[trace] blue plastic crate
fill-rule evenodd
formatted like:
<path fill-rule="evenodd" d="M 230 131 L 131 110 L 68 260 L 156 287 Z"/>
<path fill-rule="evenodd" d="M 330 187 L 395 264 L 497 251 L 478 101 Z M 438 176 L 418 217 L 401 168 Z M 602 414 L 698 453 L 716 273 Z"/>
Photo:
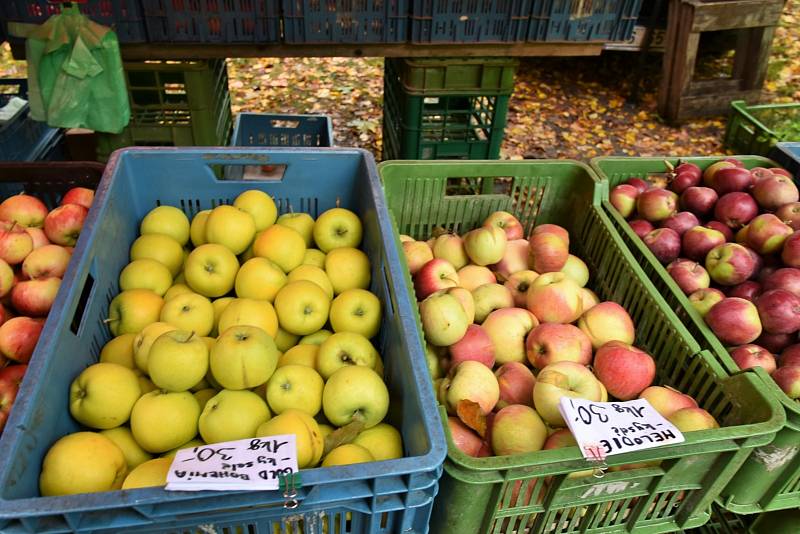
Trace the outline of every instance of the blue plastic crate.
<path fill-rule="evenodd" d="M 411 41 L 415 43 L 465 43 L 518 42 L 525 41 L 528 30 L 532 3 L 538 0 L 498 0 L 494 1 L 454 0 L 443 1 L 437 0 L 414 0 L 412 15 L 412 34 Z"/>
<path fill-rule="evenodd" d="M 349 530 L 329 530 L 333 532 L 391 533 L 410 530 L 423 532 L 431 509 L 425 504 L 436 493 L 446 446 L 430 379 L 414 317 L 401 258 L 372 155 L 359 149 L 300 149 L 198 148 L 130 148 L 112 154 L 73 256 L 80 260 L 70 266 L 63 280 L 69 291 L 59 293 L 31 362 L 0 444 L 0 531 L 6 533 L 105 532 L 134 527 L 151 532 L 175 531 L 175 524 L 196 526 L 179 530 L 190 533 L 209 523 L 222 525 L 216 532 L 238 532 L 221 528 L 243 518 L 276 524 L 302 519 L 308 525 L 323 512 L 344 523 L 350 515 Z M 55 497 L 38 497 L 38 478 L 43 456 L 54 441 L 80 427 L 68 414 L 68 389 L 73 378 L 97 360 L 100 349 L 111 336 L 103 322 L 110 301 L 118 291 L 118 272 L 128 261 L 128 247 L 136 237 L 141 217 L 158 204 L 178 206 L 189 215 L 233 200 L 240 192 L 254 187 L 273 195 L 280 211 L 308 211 L 313 217 L 338 204 L 357 212 L 364 223 L 363 248 L 372 261 L 372 289 L 384 305 L 383 322 L 376 344 L 383 357 L 391 404 L 386 420 L 398 426 L 403 436 L 406 458 L 387 461 L 303 471 L 298 508 L 286 510 L 281 492 L 169 492 L 156 488 Z M 214 173 L 234 166 L 282 166 L 286 170 L 281 180 L 253 182 L 216 180 Z M 274 532 L 246 529 L 242 532 Z"/>
<path fill-rule="evenodd" d="M 283 13 L 284 39 L 286 43 L 363 43 L 367 44 L 398 43 L 408 42 L 408 0 L 296 0 L 281 0 Z"/>
<path fill-rule="evenodd" d="M 94 21 L 100 24 L 111 27 L 116 33 L 120 43 L 140 43 L 147 42 L 147 35 L 140 0 L 86 0 L 86 2 L 77 4 L 81 12 L 88 16 Z M 2 14 L 6 22 L 13 22 L 41 24 L 53 15 L 60 13 L 61 7 L 60 3 L 47 0 L 2 0 Z"/>
<path fill-rule="evenodd" d="M 211 1 L 165 0 L 142 0 L 143 8 L 149 40 L 153 42 L 236 43 L 274 43 L 280 41 L 280 17 L 278 0 L 215 0 Z"/>
<path fill-rule="evenodd" d="M 253 113 L 239 113 L 235 119 L 231 146 L 291 147 L 333 147 L 333 131 L 331 118 L 324 115 L 316 115 Z"/>
<path fill-rule="evenodd" d="M 778 163 L 793 174 L 797 182 L 800 183 L 800 142 L 780 142 L 770 151 L 770 158 Z"/>
<path fill-rule="evenodd" d="M 598 0 L 582 2 L 571 0 L 534 0 L 527 41 L 625 41 L 631 38 L 642 6 L 642 0 Z"/>
<path fill-rule="evenodd" d="M 10 121 L 0 125 L 0 161 L 27 161 L 43 159 L 54 142 L 61 134 L 61 130 L 57 128 L 51 128 L 45 122 L 35 121 L 29 117 L 29 108 L 26 104 Z M 13 95 L 27 100 L 27 81 L 23 79 L 6 79 L 0 81 L 0 106 L 4 106 Z"/>

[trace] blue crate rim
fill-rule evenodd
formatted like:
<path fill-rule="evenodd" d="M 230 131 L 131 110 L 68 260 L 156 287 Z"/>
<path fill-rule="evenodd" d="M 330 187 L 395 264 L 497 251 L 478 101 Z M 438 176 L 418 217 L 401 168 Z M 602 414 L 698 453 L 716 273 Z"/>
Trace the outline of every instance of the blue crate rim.
<path fill-rule="evenodd" d="M 327 154 L 342 154 L 357 155 L 367 162 L 375 160 L 370 152 L 357 148 L 314 148 L 164 147 L 131 147 L 113 151 L 95 193 L 95 199 L 84 223 L 89 230 L 80 235 L 72 256 L 80 260 L 71 262 L 62 280 L 68 291 L 58 293 L 52 308 L 62 309 L 77 297 L 81 273 L 88 272 L 91 259 L 86 252 L 99 229 L 98 224 L 108 209 L 110 187 L 117 167 L 127 159 L 142 156 L 203 158 L 208 164 L 264 164 L 256 156 L 288 154 L 306 155 L 312 158 Z M 100 506 L 105 510 L 195 499 L 201 494 L 208 499 L 216 495 L 246 495 L 254 492 L 169 492 L 161 488 L 144 488 L 52 497 L 30 497 L 10 500 L 0 498 L 0 519 L 14 520 L 19 518 L 97 510 Z M 393 475 L 408 475 L 439 471 L 447 454 L 444 432 L 439 420 L 422 420 L 430 440 L 430 449 L 425 455 L 361 464 L 301 470 L 304 488 L 320 484 L 363 480 L 382 476 L 391 468 Z M 31 359 L 34 363 L 55 351 L 55 332 L 68 327 L 68 314 L 59 314 L 54 321 L 47 322 Z M 400 255 L 395 245 L 391 225 L 378 219 L 391 278 L 405 283 Z M 25 409 L 12 410 L 0 443 L 0 450 L 9 450 L 9 444 L 24 427 L 19 420 Z M 23 407 L 31 402 L 31 395 L 27 394 L 44 370 L 42 365 L 31 365 L 18 395 Z M 396 314 L 407 330 L 416 329 L 411 301 L 398 297 Z M 409 358 L 412 368 L 419 377 L 428 372 L 422 347 L 415 343 L 408 345 L 414 353 Z M 377 212 L 389 213 L 377 175 L 371 192 Z M 419 391 L 421 404 L 437 406 L 432 389 L 423 387 Z M 0 479 L 7 478 L 9 463 L 0 464 Z M 256 187 L 258 182 L 246 181 Z"/>

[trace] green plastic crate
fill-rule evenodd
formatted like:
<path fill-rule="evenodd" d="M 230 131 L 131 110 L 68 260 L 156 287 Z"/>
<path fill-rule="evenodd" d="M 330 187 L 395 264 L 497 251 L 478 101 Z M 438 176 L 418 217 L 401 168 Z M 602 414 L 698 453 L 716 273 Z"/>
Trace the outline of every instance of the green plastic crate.
<path fill-rule="evenodd" d="M 731 103 L 732 108 L 726 131 L 725 142 L 726 147 L 741 154 L 755 154 L 767 157 L 771 148 L 779 141 L 800 141 L 800 103 L 755 105 L 749 106 L 743 101 L 735 101 Z"/>
<path fill-rule="evenodd" d="M 458 94 L 450 92 L 437 95 L 429 94 L 423 95 L 406 92 L 394 70 L 392 62 L 387 62 L 384 83 L 384 118 L 383 127 L 384 159 L 498 159 L 503 138 L 511 91 L 504 94 L 491 93 L 487 94 Z"/>
<path fill-rule="evenodd" d="M 770 512 L 754 515 L 737 515 L 717 506 L 713 506 L 711 514 L 711 518 L 707 524 L 689 531 L 688 534 L 796 534 L 800 529 L 800 509 Z"/>
<path fill-rule="evenodd" d="M 786 427 L 779 432 L 771 443 L 757 450 L 720 495 L 721 501 L 728 510 L 738 513 L 752 513 L 800 506 L 800 402 L 789 399 L 760 367 L 745 373 L 757 375 L 766 386 L 771 396 L 779 400 L 785 409 L 787 417 Z M 665 159 L 675 166 L 679 158 L 644 158 L 600 157 L 592 160 L 592 165 L 605 182 L 603 208 L 637 262 L 701 347 L 713 353 L 729 373 L 741 373 L 723 345 L 710 329 L 663 267 L 608 201 L 608 192 L 615 186 L 633 177 L 663 176 L 666 170 Z M 757 156 L 736 156 L 748 168 L 759 166 L 771 167 L 777 165 L 770 160 Z M 703 169 L 720 158 L 716 157 L 689 157 L 679 161 L 695 163 Z"/>
<path fill-rule="evenodd" d="M 429 94 L 443 95 L 448 93 L 488 95 L 495 94 L 506 95 L 513 92 L 515 72 L 519 64 L 518 59 L 501 57 L 496 58 L 479 57 L 475 58 L 387 58 L 386 63 L 391 65 L 386 70 L 396 75 L 396 80 L 408 94 L 424 95 Z"/>
<path fill-rule="evenodd" d="M 113 150 L 129 146 L 222 146 L 227 144 L 232 122 L 227 73 L 225 60 L 205 61 L 162 61 L 128 62 L 124 64 L 131 108 L 131 121 L 121 134 L 98 134 L 98 159 L 105 161 Z"/>
<path fill-rule="evenodd" d="M 383 162 L 379 167 L 389 208 L 397 232 L 425 239 L 439 226 L 459 234 L 479 226 L 491 212 L 504 209 L 518 216 L 528 234 L 537 223 L 560 223 L 571 232 L 571 251 L 585 260 L 593 276 L 589 284 L 603 300 L 614 300 L 627 308 L 636 324 L 636 344 L 651 353 L 657 361 L 657 383 L 671 385 L 696 397 L 700 404 L 716 416 L 724 428 L 688 434 L 686 443 L 611 457 L 607 462 L 612 467 L 633 463 L 662 460 L 661 465 L 606 473 L 603 478 L 570 478 L 567 474 L 590 467 L 576 447 L 506 457 L 470 458 L 455 447 L 446 425 L 449 452 L 432 517 L 431 532 L 478 533 L 545 532 L 555 534 L 579 533 L 659 533 L 698 526 L 708 521 L 708 507 L 756 446 L 767 444 L 786 420 L 778 401 L 766 393 L 763 382 L 749 373 L 730 377 L 712 356 L 698 346 L 629 253 L 600 206 L 602 190 L 588 166 L 576 162 L 539 160 L 524 162 Z M 416 342 L 423 344 L 422 329 L 419 325 Z M 413 287 L 406 271 L 408 287 Z"/>

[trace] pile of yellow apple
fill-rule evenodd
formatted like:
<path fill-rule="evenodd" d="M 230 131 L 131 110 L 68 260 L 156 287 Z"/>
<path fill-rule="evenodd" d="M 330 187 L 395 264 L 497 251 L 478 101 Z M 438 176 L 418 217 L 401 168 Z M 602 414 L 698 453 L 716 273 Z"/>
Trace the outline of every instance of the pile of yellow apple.
<path fill-rule="evenodd" d="M 403 455 L 401 436 L 395 428 L 382 422 L 390 404 L 380 356 L 371 341 L 381 325 L 381 303 L 368 289 L 371 280 L 370 259 L 358 248 L 362 238 L 362 223 L 354 212 L 338 207 L 324 212 L 315 221 L 308 213 L 279 214 L 271 197 L 258 189 L 241 193 L 232 204 L 198 212 L 190 221 L 181 209 L 159 205 L 141 220 L 140 235 L 130 247 L 130 262 L 119 274 L 120 293 L 111 301 L 106 322 L 113 337 L 103 348 L 98 363 L 87 368 L 72 381 L 69 400 L 72 417 L 89 430 L 67 435 L 52 445 L 44 459 L 40 480 L 41 495 L 59 495 L 162 485 L 176 450 L 211 443 L 282 434 L 296 435 L 298 467 L 332 466 L 397 458 Z"/>

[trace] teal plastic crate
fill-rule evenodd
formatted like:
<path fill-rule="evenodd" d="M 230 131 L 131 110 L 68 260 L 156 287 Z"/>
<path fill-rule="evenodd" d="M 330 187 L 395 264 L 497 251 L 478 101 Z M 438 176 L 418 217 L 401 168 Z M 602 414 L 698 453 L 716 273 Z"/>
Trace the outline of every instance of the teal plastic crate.
<path fill-rule="evenodd" d="M 425 532 L 446 449 L 422 347 L 411 341 L 416 326 L 404 279 L 401 255 L 394 238 L 372 155 L 358 149 L 130 148 L 112 154 L 73 256 L 76 260 L 66 272 L 62 286 L 70 288 L 58 296 L 34 354 L 0 444 L 0 531 L 5 533 L 120 532 L 128 528 L 149 532 L 323 532 L 326 522 L 331 532 L 381 534 Z M 170 492 L 154 488 L 54 497 L 39 497 L 38 478 L 43 456 L 54 441 L 80 427 L 69 415 L 67 402 L 70 383 L 84 368 L 96 362 L 101 348 L 110 336 L 104 321 L 111 298 L 118 292 L 118 273 L 128 262 L 128 247 L 138 235 L 139 222 L 147 212 L 160 203 L 180 207 L 190 216 L 203 209 L 230 202 L 242 191 L 259 188 L 274 197 L 280 212 L 306 211 L 315 216 L 337 205 L 356 211 L 364 223 L 363 249 L 371 260 L 372 289 L 383 303 L 383 322 L 375 343 L 383 358 L 391 402 L 387 420 L 401 430 L 406 457 L 395 460 L 301 471 L 296 508 L 285 507 L 286 498 L 279 492 Z M 268 164 L 287 166 L 282 180 L 263 182 L 217 180 L 216 168 Z M 325 170 L 325 180 L 319 180 L 320 168 Z"/>
<path fill-rule="evenodd" d="M 233 132 L 230 145 L 235 146 L 286 147 L 333 147 L 333 129 L 330 117 L 322 115 L 286 114 L 258 113 L 239 113 L 235 119 Z"/>
<path fill-rule="evenodd" d="M 528 34 L 528 41 L 625 41 L 631 38 L 644 0 L 597 0 L 580 2 L 571 0 L 534 0 Z"/>
<path fill-rule="evenodd" d="M 770 151 L 770 158 L 792 173 L 795 179 L 796 183 L 800 183 L 800 142 L 783 142 L 778 144 Z"/>

